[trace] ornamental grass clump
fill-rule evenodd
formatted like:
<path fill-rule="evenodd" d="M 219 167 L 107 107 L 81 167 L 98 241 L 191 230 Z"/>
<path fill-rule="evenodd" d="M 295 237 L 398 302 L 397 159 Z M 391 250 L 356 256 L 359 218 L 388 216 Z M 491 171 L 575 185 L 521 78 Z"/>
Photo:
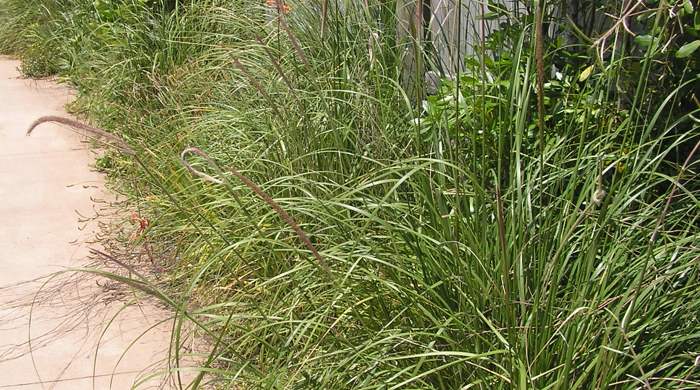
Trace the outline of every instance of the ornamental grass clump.
<path fill-rule="evenodd" d="M 212 348 L 201 360 L 196 385 L 226 388 L 287 388 L 330 389 L 691 388 L 700 386 L 700 282 L 698 146 L 697 52 L 688 54 L 697 10 L 682 1 L 638 2 L 612 1 L 600 6 L 547 1 L 524 8 L 521 3 L 500 1 L 465 9 L 454 30 L 433 28 L 437 9 L 405 12 L 406 2 L 243 2 L 210 0 L 159 7 L 157 2 L 110 2 L 111 13 L 96 11 L 92 1 L 43 0 L 40 15 L 27 18 L 28 6 L 16 0 L 1 0 L 12 21 L 1 33 L 15 38 L 29 19 L 49 25 L 15 50 L 49 63 L 81 92 L 74 108 L 120 136 L 137 152 L 138 164 L 127 156 L 114 156 L 112 175 L 124 193 L 147 208 L 150 223 L 144 234 L 167 262 L 167 275 L 143 290 L 173 308 L 178 319 L 173 330 L 173 372 L 184 354 L 185 328 L 206 335 Z M 453 70 L 438 58 L 437 36 L 457 36 L 468 41 Z M 178 156 L 192 144 L 208 151 L 184 166 Z M 424 85 L 421 67 L 440 75 L 431 94 Z M 399 16 L 411 14 L 414 29 L 396 33 L 407 25 Z M 31 51 L 32 44 L 52 47 L 44 54 Z"/>

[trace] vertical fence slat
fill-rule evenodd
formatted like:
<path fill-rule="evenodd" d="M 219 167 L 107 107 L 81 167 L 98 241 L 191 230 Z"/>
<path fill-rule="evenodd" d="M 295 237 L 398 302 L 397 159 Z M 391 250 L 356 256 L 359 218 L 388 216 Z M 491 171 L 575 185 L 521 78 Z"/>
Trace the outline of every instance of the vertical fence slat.
<path fill-rule="evenodd" d="M 420 98 L 424 71 L 423 51 L 424 33 L 423 29 L 422 0 L 397 0 L 396 4 L 397 26 L 397 39 L 398 45 L 403 62 L 402 79 L 402 83 L 411 96 L 415 96 Z"/>

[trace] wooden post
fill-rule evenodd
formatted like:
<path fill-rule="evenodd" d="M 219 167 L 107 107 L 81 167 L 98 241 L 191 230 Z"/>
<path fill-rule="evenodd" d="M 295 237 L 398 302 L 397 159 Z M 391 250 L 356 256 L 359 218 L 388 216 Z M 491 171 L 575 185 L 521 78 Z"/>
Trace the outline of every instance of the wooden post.
<path fill-rule="evenodd" d="M 401 56 L 403 64 L 402 75 L 402 83 L 408 94 L 418 100 L 414 103 L 419 103 L 422 98 L 424 67 L 424 53 L 423 4 L 423 0 L 397 0 L 396 4 L 397 26 L 397 39 L 399 54 Z"/>
<path fill-rule="evenodd" d="M 463 70 L 464 57 L 468 54 L 472 53 L 471 46 L 468 40 L 468 27 L 473 19 L 470 11 L 473 6 L 469 0 L 432 0 L 432 14 L 430 22 L 431 41 L 435 51 L 434 56 L 433 70 L 443 75 L 454 76 Z"/>

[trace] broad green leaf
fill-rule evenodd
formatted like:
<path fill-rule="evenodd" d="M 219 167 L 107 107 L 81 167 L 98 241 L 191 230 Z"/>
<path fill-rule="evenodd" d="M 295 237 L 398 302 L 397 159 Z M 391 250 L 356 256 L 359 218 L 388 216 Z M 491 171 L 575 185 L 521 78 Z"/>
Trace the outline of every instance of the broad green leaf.
<path fill-rule="evenodd" d="M 683 5 L 685 12 L 689 15 L 693 13 L 694 11 L 694 7 L 691 1 L 692 0 L 685 0 L 684 4 Z"/>
<path fill-rule="evenodd" d="M 594 65 L 590 65 L 590 66 L 583 70 L 580 75 L 578 80 L 582 82 L 588 79 L 591 75 L 594 69 Z"/>
<path fill-rule="evenodd" d="M 636 37 L 635 38 L 635 42 L 639 45 L 643 47 L 647 47 L 651 45 L 651 44 L 655 42 L 656 38 L 650 35 L 640 35 Z"/>
<path fill-rule="evenodd" d="M 689 43 L 681 47 L 676 53 L 676 57 L 679 58 L 686 58 L 688 57 L 699 48 L 700 48 L 700 40 L 696 40 L 694 41 Z"/>

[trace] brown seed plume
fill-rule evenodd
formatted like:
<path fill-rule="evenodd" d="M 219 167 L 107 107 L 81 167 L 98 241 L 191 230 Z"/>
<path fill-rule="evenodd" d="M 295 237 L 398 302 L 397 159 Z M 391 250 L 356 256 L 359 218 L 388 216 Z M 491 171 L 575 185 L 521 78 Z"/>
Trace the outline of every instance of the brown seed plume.
<path fill-rule="evenodd" d="M 125 154 L 134 155 L 135 151 L 123 140 L 119 137 L 99 128 L 94 127 L 72 119 L 58 116 L 42 116 L 36 120 L 31 124 L 26 132 L 26 136 L 30 136 L 34 129 L 40 125 L 47 122 L 54 122 L 70 126 L 73 129 L 78 129 L 87 132 L 88 137 L 98 140 L 100 139 L 111 145 L 116 147 Z"/>
<path fill-rule="evenodd" d="M 303 243 L 311 252 L 325 272 L 330 276 L 330 270 L 327 264 L 305 233 L 298 224 L 288 213 L 254 182 L 234 168 L 230 168 L 227 170 L 237 178 L 275 211 L 281 219 L 285 221 L 295 232 Z M 196 169 L 188 162 L 186 158 L 188 154 L 195 154 L 205 159 L 208 164 L 216 168 L 217 165 L 210 156 L 197 147 L 189 147 L 181 152 L 181 162 L 186 169 L 194 175 L 212 183 L 218 184 L 222 184 L 223 180 L 211 176 Z"/>

